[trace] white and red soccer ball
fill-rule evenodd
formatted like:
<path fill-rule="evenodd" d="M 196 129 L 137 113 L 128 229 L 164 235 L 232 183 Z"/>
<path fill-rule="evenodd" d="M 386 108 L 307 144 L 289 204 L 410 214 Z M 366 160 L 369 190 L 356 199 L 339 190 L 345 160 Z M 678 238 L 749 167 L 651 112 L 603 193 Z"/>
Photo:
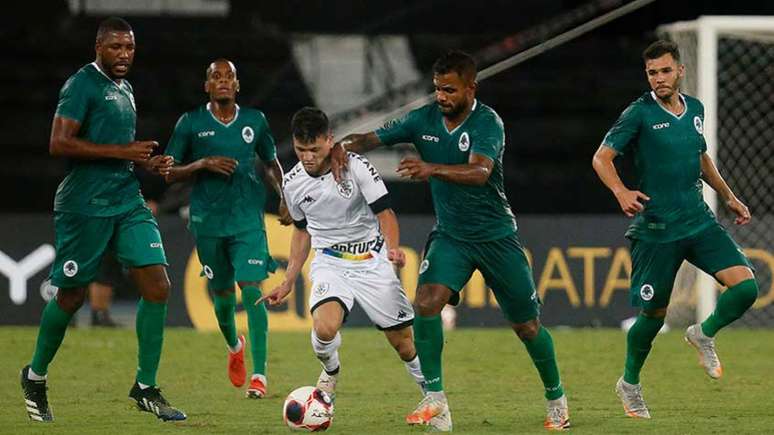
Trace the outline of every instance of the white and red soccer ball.
<path fill-rule="evenodd" d="M 304 386 L 296 389 L 289 394 L 283 405 L 283 420 L 291 430 L 306 431 L 324 431 L 330 427 L 334 414 L 334 408 L 333 401 L 329 394 L 312 386 Z"/>

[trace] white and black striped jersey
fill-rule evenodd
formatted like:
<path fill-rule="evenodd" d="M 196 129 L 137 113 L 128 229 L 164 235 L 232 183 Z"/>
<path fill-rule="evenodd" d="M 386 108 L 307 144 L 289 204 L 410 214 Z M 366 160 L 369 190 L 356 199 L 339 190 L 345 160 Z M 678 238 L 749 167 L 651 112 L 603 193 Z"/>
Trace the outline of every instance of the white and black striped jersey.
<path fill-rule="evenodd" d="M 363 156 L 348 152 L 348 170 L 344 173 L 342 182 L 336 183 L 331 172 L 318 176 L 311 176 L 305 170 L 301 162 L 294 166 L 283 178 L 283 192 L 288 209 L 297 227 L 304 228 L 309 232 L 313 249 L 333 248 L 347 251 L 373 248 L 368 243 L 381 239 L 378 222 L 375 215 L 390 207 L 387 188 L 374 166 Z M 362 243 L 364 246 L 354 246 Z"/>

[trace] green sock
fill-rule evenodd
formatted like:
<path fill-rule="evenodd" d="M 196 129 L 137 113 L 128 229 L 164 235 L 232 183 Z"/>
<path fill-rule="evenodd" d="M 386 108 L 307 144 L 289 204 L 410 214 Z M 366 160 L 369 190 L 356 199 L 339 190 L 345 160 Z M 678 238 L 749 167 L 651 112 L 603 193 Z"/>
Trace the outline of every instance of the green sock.
<path fill-rule="evenodd" d="M 66 331 L 73 314 L 68 313 L 61 309 L 54 298 L 45 307 L 42 314 L 36 346 L 31 365 L 33 372 L 42 376 L 47 374 L 48 366 L 53 359 L 57 351 L 63 340 Z"/>
<path fill-rule="evenodd" d="M 630 329 L 627 336 L 627 350 L 624 375 L 624 381 L 630 384 L 640 384 L 639 374 L 651 349 L 651 344 L 664 323 L 664 317 L 647 317 L 641 313 L 634 324 Z"/>
<path fill-rule="evenodd" d="M 238 344 L 235 321 L 236 296 L 234 292 L 226 291 L 224 296 L 213 292 L 214 308 L 219 327 L 229 347 L 233 348 Z"/>
<path fill-rule="evenodd" d="M 545 389 L 545 396 L 547 400 L 554 400 L 559 398 L 564 394 L 556 361 L 554 347 L 552 338 L 548 330 L 541 325 L 537 335 L 534 339 L 523 342 L 533 362 L 539 373 Z"/>
<path fill-rule="evenodd" d="M 243 305 L 248 317 L 248 326 L 251 345 L 251 353 L 253 361 L 253 374 L 260 374 L 265 376 L 266 372 L 268 343 L 268 313 L 264 302 L 256 306 L 255 303 L 261 296 L 261 291 L 257 287 L 247 286 L 242 291 Z"/>
<path fill-rule="evenodd" d="M 702 332 L 709 337 L 714 337 L 719 330 L 742 316 L 758 297 L 758 286 L 755 279 L 749 279 L 729 288 L 719 296 L 715 310 L 701 325 Z"/>
<path fill-rule="evenodd" d="M 156 376 L 160 360 L 163 341 L 164 326 L 167 312 L 167 303 L 159 303 L 151 302 L 141 298 L 138 304 L 136 319 L 136 332 L 138 340 L 138 367 L 136 379 L 140 383 L 151 386 L 156 386 Z"/>
<path fill-rule="evenodd" d="M 420 359 L 421 369 L 426 381 L 426 387 L 428 391 L 438 392 L 443 391 L 442 354 L 444 340 L 441 316 L 437 315 L 429 317 L 425 317 L 417 315 L 414 320 L 413 327 L 415 338 L 414 340 L 417 352 Z"/>

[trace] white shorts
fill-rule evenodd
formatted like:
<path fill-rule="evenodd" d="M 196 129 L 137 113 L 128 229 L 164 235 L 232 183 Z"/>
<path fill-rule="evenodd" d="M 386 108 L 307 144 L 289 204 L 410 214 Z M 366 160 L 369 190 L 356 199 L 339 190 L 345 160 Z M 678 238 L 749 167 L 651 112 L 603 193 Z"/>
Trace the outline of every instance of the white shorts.
<path fill-rule="evenodd" d="M 373 259 L 362 261 L 354 261 L 331 257 L 318 251 L 312 263 L 310 275 L 312 282 L 309 304 L 311 313 L 324 302 L 338 301 L 345 310 L 345 320 L 355 301 L 364 311 L 379 330 L 392 330 L 401 329 L 412 324 L 414 317 L 413 309 L 390 262 L 384 254 L 377 254 Z"/>

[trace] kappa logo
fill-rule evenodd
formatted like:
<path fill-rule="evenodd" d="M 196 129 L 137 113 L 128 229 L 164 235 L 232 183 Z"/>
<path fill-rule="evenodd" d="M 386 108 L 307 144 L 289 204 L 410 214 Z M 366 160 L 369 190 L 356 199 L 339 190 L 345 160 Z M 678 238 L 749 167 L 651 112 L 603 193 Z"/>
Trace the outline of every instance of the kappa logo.
<path fill-rule="evenodd" d="M 322 282 L 324 283 L 319 283 L 315 285 L 313 292 L 315 296 L 322 296 L 326 294 L 330 289 L 330 284 L 328 283 Z"/>
<path fill-rule="evenodd" d="M 352 196 L 354 188 L 353 182 L 349 179 L 345 179 L 338 183 L 337 186 L 338 193 L 343 197 L 349 200 Z"/>
<path fill-rule="evenodd" d="M 315 199 L 309 195 L 305 195 L 303 199 L 301 200 L 299 205 L 302 205 L 306 203 L 311 203 L 315 201 Z"/>
<path fill-rule="evenodd" d="M 74 260 L 69 260 L 64 263 L 63 268 L 63 272 L 66 277 L 74 277 L 78 272 L 79 267 L 77 263 L 78 262 L 72 261 Z"/>
<path fill-rule="evenodd" d="M 696 131 L 701 135 L 703 135 L 703 124 L 701 119 L 699 116 L 695 116 L 693 120 Z"/>
<path fill-rule="evenodd" d="M 463 152 L 467 152 L 470 147 L 470 140 L 469 136 L 467 132 L 463 132 L 460 137 L 458 144 L 459 150 Z"/>
<path fill-rule="evenodd" d="M 649 301 L 653 299 L 654 295 L 654 290 L 651 284 L 645 284 L 641 287 L 640 291 L 640 295 L 643 301 Z"/>
<path fill-rule="evenodd" d="M 203 271 L 205 275 L 208 279 L 212 280 L 214 276 L 214 273 L 210 266 L 206 265 L 203 266 Z"/>
<path fill-rule="evenodd" d="M 437 143 L 439 142 L 439 138 L 437 136 L 429 135 L 426 134 L 421 137 L 423 140 Z"/>
<path fill-rule="evenodd" d="M 670 127 L 670 123 L 668 122 L 663 122 L 665 123 L 661 123 L 655 124 L 651 127 L 655 130 L 657 130 Z"/>
<path fill-rule="evenodd" d="M 397 319 L 399 320 L 407 317 L 407 313 L 405 311 L 401 310 L 400 309 L 397 315 Z"/>
<path fill-rule="evenodd" d="M 249 126 L 245 126 L 242 130 L 242 137 L 245 142 L 249 144 L 253 141 L 254 137 L 254 133 L 253 129 Z"/>
<path fill-rule="evenodd" d="M 214 131 L 202 131 L 197 133 L 197 136 L 201 138 L 204 137 L 212 137 L 216 134 L 215 133 Z"/>
<path fill-rule="evenodd" d="M 425 272 L 429 267 L 429 261 L 428 259 L 424 259 L 420 265 L 419 272 L 417 273 L 421 274 Z"/>

